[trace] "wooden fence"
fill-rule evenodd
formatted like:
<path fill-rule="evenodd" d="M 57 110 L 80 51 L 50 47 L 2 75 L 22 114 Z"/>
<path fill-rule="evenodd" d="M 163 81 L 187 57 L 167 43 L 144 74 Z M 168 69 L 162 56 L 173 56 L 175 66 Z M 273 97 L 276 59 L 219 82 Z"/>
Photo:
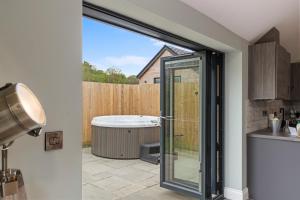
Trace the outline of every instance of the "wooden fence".
<path fill-rule="evenodd" d="M 150 115 L 159 116 L 160 112 L 160 89 L 159 84 L 143 84 L 139 85 L 115 84 L 101 83 L 87 82 L 83 82 L 83 145 L 90 144 L 91 136 L 91 121 L 95 116 L 110 115 Z"/>
<path fill-rule="evenodd" d="M 83 82 L 83 144 L 86 145 L 90 144 L 91 140 L 91 121 L 95 116 L 110 115 L 150 115 L 159 116 L 160 112 L 160 89 L 159 84 L 145 84 L 137 85 L 115 84 Z M 201 93 L 199 90 L 199 84 L 197 83 L 182 83 L 174 85 L 174 104 L 173 111 L 175 123 L 173 131 L 174 131 L 175 140 L 173 144 L 182 149 L 198 151 L 199 147 L 199 131 L 200 119 L 199 96 Z"/>

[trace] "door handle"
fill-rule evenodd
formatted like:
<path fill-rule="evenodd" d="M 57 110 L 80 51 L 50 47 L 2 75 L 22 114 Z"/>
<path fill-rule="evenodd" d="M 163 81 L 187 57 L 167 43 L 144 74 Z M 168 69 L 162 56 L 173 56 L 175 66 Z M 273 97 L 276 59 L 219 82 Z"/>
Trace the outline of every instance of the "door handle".
<path fill-rule="evenodd" d="M 173 135 L 176 137 L 183 137 L 185 135 L 182 134 L 178 134 L 180 135 Z"/>
<path fill-rule="evenodd" d="M 173 118 L 173 116 L 160 116 L 160 119 L 168 120 L 172 120 Z"/>

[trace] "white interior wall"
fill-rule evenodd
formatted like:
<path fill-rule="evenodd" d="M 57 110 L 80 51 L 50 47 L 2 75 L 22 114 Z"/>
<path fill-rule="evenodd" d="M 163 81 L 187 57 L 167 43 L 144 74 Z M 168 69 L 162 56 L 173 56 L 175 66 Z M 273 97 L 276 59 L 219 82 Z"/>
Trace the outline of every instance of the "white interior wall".
<path fill-rule="evenodd" d="M 291 62 L 295 62 L 299 57 L 298 54 L 299 30 L 300 22 L 298 17 L 299 11 L 299 9 L 297 9 L 297 6 L 291 6 L 288 12 L 291 15 L 288 15 L 284 18 L 279 21 L 274 25 L 280 32 L 280 42 L 282 46 L 286 48 L 289 53 L 290 51 L 291 57 Z"/>
<path fill-rule="evenodd" d="M 44 135 L 36 138 L 27 135 L 18 139 L 9 151 L 9 167 L 21 169 L 24 176 L 29 200 L 81 200 L 81 117 L 82 113 L 81 86 L 81 36 L 82 0 L 28 0 L 24 1 L 14 0 L 8 1 L 0 1 L 0 85 L 9 82 L 22 82 L 28 85 L 37 95 L 45 108 L 47 119 L 46 131 L 64 130 L 64 146 L 62 150 L 44 152 Z"/>
<path fill-rule="evenodd" d="M 243 150 L 242 152 L 243 146 L 242 147 L 243 134 L 241 133 L 242 127 L 242 94 L 241 92 L 242 88 L 242 84 L 235 84 L 238 82 L 240 83 L 242 80 L 242 67 L 233 67 L 241 65 L 242 61 L 242 52 L 229 52 L 225 54 L 225 118 L 225 171 L 225 187 L 233 188 L 241 190 L 243 189 L 242 179 L 243 169 L 242 164 Z M 234 171 L 231 170 L 234 165 Z M 232 113 L 234 107 L 236 108 Z M 234 79 L 231 77 L 237 77 Z"/>
<path fill-rule="evenodd" d="M 182 36 L 197 42 L 222 51 L 226 52 L 225 87 L 225 111 L 226 113 L 225 122 L 225 184 L 226 188 L 232 188 L 237 194 L 234 199 L 242 199 L 242 191 L 246 186 L 246 150 L 245 137 L 243 123 L 245 119 L 243 110 L 245 100 L 247 97 L 247 84 L 248 42 L 238 36 L 197 11 L 179 1 L 169 0 L 159 1 L 161 0 L 123 0 L 121 5 L 118 0 L 88 0 L 90 2 L 139 20 L 154 26 Z M 182 15 L 177 13 L 184 13 Z"/>

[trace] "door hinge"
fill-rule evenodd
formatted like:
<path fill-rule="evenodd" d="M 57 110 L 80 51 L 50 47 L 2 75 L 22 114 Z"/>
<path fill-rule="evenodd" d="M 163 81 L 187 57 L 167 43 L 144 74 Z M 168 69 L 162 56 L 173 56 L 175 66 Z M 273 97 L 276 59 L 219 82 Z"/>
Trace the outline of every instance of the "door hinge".
<path fill-rule="evenodd" d="M 217 191 L 221 192 L 223 189 L 223 183 L 224 182 L 220 181 L 218 183 L 217 181 L 216 188 L 217 186 Z"/>
<path fill-rule="evenodd" d="M 221 105 L 221 97 L 219 96 L 217 96 L 216 101 L 217 105 Z"/>
<path fill-rule="evenodd" d="M 203 173 L 202 172 L 202 163 L 200 163 L 199 174 Z"/>
<path fill-rule="evenodd" d="M 222 145 L 220 143 L 216 143 L 216 150 L 220 152 L 222 151 Z"/>

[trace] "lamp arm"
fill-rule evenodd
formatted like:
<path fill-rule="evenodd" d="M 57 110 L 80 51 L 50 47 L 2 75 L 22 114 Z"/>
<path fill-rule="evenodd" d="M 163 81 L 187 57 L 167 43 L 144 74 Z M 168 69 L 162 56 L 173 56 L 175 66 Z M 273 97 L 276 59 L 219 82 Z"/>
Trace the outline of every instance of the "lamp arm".
<path fill-rule="evenodd" d="M 27 133 L 30 135 L 36 137 L 40 135 L 42 131 L 42 128 L 37 128 Z"/>
<path fill-rule="evenodd" d="M 12 145 L 14 141 L 9 142 L 7 145 L 3 145 L 2 148 L 1 153 L 2 151 L 2 173 L 6 173 L 8 164 L 8 148 Z"/>
<path fill-rule="evenodd" d="M 0 87 L 0 91 L 5 89 L 11 86 L 12 85 L 14 84 L 11 83 L 7 83 L 2 87 Z"/>

